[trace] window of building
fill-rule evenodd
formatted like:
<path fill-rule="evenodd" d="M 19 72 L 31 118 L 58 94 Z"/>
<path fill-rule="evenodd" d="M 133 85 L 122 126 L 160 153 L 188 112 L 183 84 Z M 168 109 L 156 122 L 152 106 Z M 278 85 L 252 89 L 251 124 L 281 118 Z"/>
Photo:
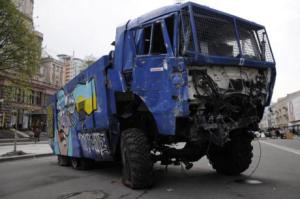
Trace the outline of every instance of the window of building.
<path fill-rule="evenodd" d="M 42 97 L 42 93 L 40 92 L 36 92 L 36 104 L 39 105 L 43 105 L 41 103 Z"/>

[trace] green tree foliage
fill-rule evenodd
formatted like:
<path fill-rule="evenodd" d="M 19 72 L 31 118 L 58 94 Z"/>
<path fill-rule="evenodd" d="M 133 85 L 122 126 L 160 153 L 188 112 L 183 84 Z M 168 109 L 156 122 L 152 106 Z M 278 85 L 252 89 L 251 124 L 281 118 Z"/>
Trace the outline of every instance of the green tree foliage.
<path fill-rule="evenodd" d="M 84 60 L 83 59 L 85 65 L 88 66 L 94 63 L 95 61 L 96 63 L 97 58 L 92 55 L 89 55 L 85 57 Z"/>
<path fill-rule="evenodd" d="M 0 73 L 6 73 L 6 71 L 12 71 L 17 74 L 16 79 L 27 79 L 32 77 L 35 73 L 39 67 L 40 58 L 41 52 L 41 43 L 36 35 L 32 29 L 32 27 L 23 14 L 17 10 L 14 4 L 9 0 L 0 0 Z"/>

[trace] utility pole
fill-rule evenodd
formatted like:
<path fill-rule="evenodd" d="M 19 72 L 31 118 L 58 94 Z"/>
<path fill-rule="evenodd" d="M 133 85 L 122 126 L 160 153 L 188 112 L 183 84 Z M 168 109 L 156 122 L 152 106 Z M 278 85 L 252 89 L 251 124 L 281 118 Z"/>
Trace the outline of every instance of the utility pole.
<path fill-rule="evenodd" d="M 5 116 L 5 112 L 3 112 L 0 116 L 1 116 L 0 119 L 1 120 L 0 123 L 0 127 L 4 127 Z M 2 109 L 2 105 L 4 102 L 4 98 L 1 98 L 0 101 L 0 111 Z M 1 118 L 2 116 L 2 120 Z"/>
<path fill-rule="evenodd" d="M 16 153 L 17 149 L 17 132 L 18 131 L 14 130 L 14 148 L 13 152 Z"/>

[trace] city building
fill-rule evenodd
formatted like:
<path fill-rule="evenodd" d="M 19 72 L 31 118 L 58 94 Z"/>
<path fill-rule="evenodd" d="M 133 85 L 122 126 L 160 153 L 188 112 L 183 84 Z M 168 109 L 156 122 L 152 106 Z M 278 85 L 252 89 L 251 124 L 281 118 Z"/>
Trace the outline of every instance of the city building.
<path fill-rule="evenodd" d="M 73 64 L 75 72 L 75 73 L 74 77 L 84 70 L 87 66 L 83 60 L 79 58 L 73 58 Z"/>
<path fill-rule="evenodd" d="M 63 61 L 64 67 L 64 84 L 65 84 L 72 79 L 77 75 L 83 70 L 87 67 L 87 66 L 83 60 L 79 58 L 75 58 L 75 57 L 64 54 L 59 54 L 57 56 L 62 63 Z"/>
<path fill-rule="evenodd" d="M 63 76 L 64 76 L 63 78 L 64 82 L 63 82 L 64 84 L 68 82 L 70 80 L 75 76 L 75 72 L 72 62 L 72 57 L 68 55 L 62 54 L 60 54 L 56 56 L 60 59 L 59 60 L 63 63 Z"/>
<path fill-rule="evenodd" d="M 62 87 L 64 82 L 63 75 L 63 63 L 57 60 L 50 56 L 46 56 L 41 58 L 41 63 L 39 72 L 35 76 L 29 80 L 30 82 L 30 88 L 22 87 L 10 87 L 10 81 L 14 79 L 13 74 L 6 74 L 5 78 L 1 73 L 0 75 L 0 99 L 4 99 L 0 105 L 0 127 L 15 127 L 19 129 L 30 129 L 36 122 L 40 122 L 46 125 L 46 108 L 48 101 L 49 97 L 53 95 L 58 89 Z"/>
<path fill-rule="evenodd" d="M 280 97 L 277 101 L 272 107 L 273 114 L 275 115 L 275 127 L 279 127 L 279 128 L 288 126 L 289 120 L 289 109 L 288 104 L 289 106 L 289 100 L 290 100 L 288 96 L 285 97 L 281 98 Z"/>
<path fill-rule="evenodd" d="M 34 4 L 34 0 L 11 0 L 16 6 L 17 9 L 22 13 L 25 20 L 28 26 L 35 34 L 40 40 L 41 42 L 43 39 L 43 34 L 40 32 L 34 29 L 33 18 L 33 12 Z"/>
<path fill-rule="evenodd" d="M 0 128 L 14 127 L 20 129 L 29 129 L 37 122 L 45 126 L 46 122 L 46 108 L 49 96 L 53 95 L 56 91 L 56 90 L 62 86 L 64 82 L 63 75 L 63 63 L 58 60 L 56 60 L 49 56 L 42 56 L 40 69 L 36 75 L 23 85 L 16 85 L 11 83 L 21 75 L 11 70 L 0 73 Z M 24 16 L 24 18 L 30 29 L 34 32 L 37 37 L 42 42 L 43 38 L 43 34 L 35 30 L 33 24 L 33 12 L 34 0 L 12 0 L 15 4 L 17 8 Z"/>
<path fill-rule="evenodd" d="M 0 128 L 14 127 L 20 129 L 31 129 L 35 124 L 39 123 L 46 124 L 46 108 L 49 97 L 53 95 L 56 91 L 87 67 L 82 59 L 76 58 L 73 56 L 63 54 L 57 55 L 58 59 L 54 58 L 44 51 L 43 50 L 39 70 L 28 82 L 30 86 L 12 86 L 11 82 L 13 82 L 15 78 L 18 78 L 18 74 L 12 70 L 0 74 Z M 34 32 L 37 38 L 42 42 L 43 38 L 43 34 L 34 29 L 33 18 L 33 12 L 34 0 L 11 0 L 15 4 L 17 9 L 22 13 L 30 30 Z"/>
<path fill-rule="evenodd" d="M 300 130 L 300 91 L 297 91 L 286 96 L 278 99 L 276 103 L 271 104 L 268 108 L 265 109 L 264 115 L 260 123 L 260 128 L 262 129 L 277 128 L 287 128 L 292 129 L 297 132 Z"/>
<path fill-rule="evenodd" d="M 44 52 L 42 56 L 40 69 L 38 75 L 37 73 L 36 78 L 41 82 L 46 82 L 59 88 L 63 86 L 64 84 L 64 63 L 61 61 L 54 58 L 48 54 Z"/>
<path fill-rule="evenodd" d="M 260 126 L 261 129 L 269 129 L 267 128 L 271 127 L 275 125 L 275 119 L 274 115 L 272 111 L 272 105 L 270 106 L 265 108 L 263 118 L 261 119 Z"/>

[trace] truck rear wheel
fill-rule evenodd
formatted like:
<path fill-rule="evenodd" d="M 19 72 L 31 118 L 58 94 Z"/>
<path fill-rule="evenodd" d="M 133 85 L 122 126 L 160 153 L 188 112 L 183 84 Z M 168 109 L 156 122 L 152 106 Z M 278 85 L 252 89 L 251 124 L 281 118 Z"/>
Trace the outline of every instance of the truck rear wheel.
<path fill-rule="evenodd" d="M 92 159 L 82 158 L 80 160 L 80 169 L 83 170 L 89 170 L 93 169 L 94 165 L 94 161 Z"/>
<path fill-rule="evenodd" d="M 75 169 L 79 169 L 80 167 L 80 159 L 78 158 L 71 158 L 71 166 Z"/>
<path fill-rule="evenodd" d="M 59 166 L 69 166 L 70 164 L 69 158 L 66 156 L 57 155 L 58 163 Z"/>
<path fill-rule="evenodd" d="M 252 145 L 251 144 L 252 139 L 248 137 L 236 137 L 227 143 L 226 143 L 224 147 L 212 146 L 211 146 L 207 155 L 208 158 L 212 166 L 218 173 L 230 175 L 237 175 L 243 172 L 248 168 L 251 163 L 253 155 L 252 151 L 253 149 Z"/>
<path fill-rule="evenodd" d="M 94 164 L 93 160 L 84 158 L 72 158 L 71 160 L 71 164 L 74 169 L 81 170 L 89 170 L 93 168 L 93 164 Z"/>
<path fill-rule="evenodd" d="M 133 128 L 126 130 L 122 132 L 121 139 L 121 150 L 123 169 L 123 183 L 127 186 L 134 189 L 139 189 L 148 188 L 153 185 L 153 162 L 151 158 L 150 149 L 151 149 L 148 138 L 146 136 L 141 130 Z"/>

